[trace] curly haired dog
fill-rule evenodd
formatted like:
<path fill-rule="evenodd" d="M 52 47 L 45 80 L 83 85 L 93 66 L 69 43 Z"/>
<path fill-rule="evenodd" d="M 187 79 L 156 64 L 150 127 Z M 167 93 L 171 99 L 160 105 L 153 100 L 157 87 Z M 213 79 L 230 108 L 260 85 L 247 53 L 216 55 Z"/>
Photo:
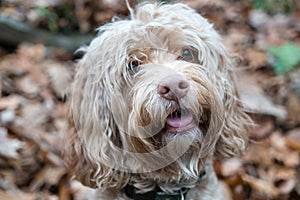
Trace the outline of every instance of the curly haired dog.
<path fill-rule="evenodd" d="M 190 199 L 215 200 L 224 198 L 212 165 L 213 156 L 219 159 L 227 158 L 243 153 L 247 144 L 247 128 L 248 116 L 243 110 L 231 77 L 233 63 L 218 34 L 207 20 L 184 4 L 154 4 L 148 3 L 137 6 L 136 11 L 131 11 L 131 19 L 117 20 L 99 28 L 99 34 L 85 50 L 85 54 L 79 63 L 72 87 L 68 106 L 69 130 L 65 137 L 64 158 L 68 167 L 83 184 L 97 189 L 95 199 Z"/>

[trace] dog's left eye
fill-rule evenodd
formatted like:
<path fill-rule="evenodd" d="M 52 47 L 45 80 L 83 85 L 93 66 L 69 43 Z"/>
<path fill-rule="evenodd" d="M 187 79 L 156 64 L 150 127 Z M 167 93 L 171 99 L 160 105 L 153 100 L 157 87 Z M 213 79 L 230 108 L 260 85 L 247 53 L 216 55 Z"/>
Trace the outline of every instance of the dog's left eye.
<path fill-rule="evenodd" d="M 178 57 L 179 60 L 183 60 L 189 62 L 197 63 L 199 62 L 197 56 L 197 51 L 191 48 L 184 48 L 183 50 L 182 48 L 181 56 Z"/>
<path fill-rule="evenodd" d="M 181 56 L 183 60 L 190 61 L 194 60 L 194 58 L 193 53 L 191 49 L 183 49 L 182 54 Z"/>
<path fill-rule="evenodd" d="M 129 70 L 133 73 L 137 73 L 139 70 L 139 66 L 141 65 L 141 61 L 137 60 L 133 60 L 129 62 L 127 67 L 128 67 Z"/>

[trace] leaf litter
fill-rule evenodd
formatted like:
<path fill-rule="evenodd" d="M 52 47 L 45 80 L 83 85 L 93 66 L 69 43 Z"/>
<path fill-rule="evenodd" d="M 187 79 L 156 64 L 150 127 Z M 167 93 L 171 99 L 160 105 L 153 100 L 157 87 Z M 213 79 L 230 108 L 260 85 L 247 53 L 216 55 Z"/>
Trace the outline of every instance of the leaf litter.
<path fill-rule="evenodd" d="M 187 0 L 185 2 L 209 19 L 215 26 L 224 38 L 224 42 L 230 51 L 240 54 L 238 62 L 236 82 L 245 108 L 252 118 L 255 124 L 250 130 L 249 136 L 251 140 L 244 156 L 240 158 L 235 158 L 225 161 L 215 161 L 215 168 L 220 181 L 225 191 L 227 199 L 240 200 L 292 200 L 300 199 L 300 72 L 298 60 L 293 49 L 300 48 L 300 9 L 299 2 L 295 1 L 293 9 L 286 13 L 273 12 L 255 9 L 251 1 L 234 1 L 230 0 L 218 1 L 201 1 Z M 8 52 L 5 48 L 0 46 L 0 88 L 1 92 L 0 105 L 0 199 L 47 199 L 78 200 L 90 198 L 91 190 L 73 179 L 66 170 L 61 156 L 62 138 L 67 129 L 65 103 L 68 86 L 72 79 L 76 62 L 71 61 L 72 56 L 63 50 L 45 46 L 41 44 L 29 44 L 23 43 L 13 52 Z M 91 0 L 81 1 L 48 1 L 27 1 L 25 6 L 22 1 L 6 1 L 1 8 L 1 12 L 12 17 L 17 20 L 24 20 L 40 28 L 49 29 L 46 17 L 39 18 L 40 14 L 36 6 L 43 6 L 52 12 L 56 12 L 58 26 L 56 31 L 61 31 L 68 20 L 67 16 L 63 15 L 60 8 L 64 5 L 70 5 L 76 15 L 74 22 L 70 23 L 70 30 L 85 33 L 94 31 L 95 27 L 109 20 L 113 15 L 122 16 L 129 15 L 125 5 L 118 0 L 96 1 Z M 284 73 L 275 70 L 279 62 Z M 293 46 L 283 48 L 287 43 Z"/>

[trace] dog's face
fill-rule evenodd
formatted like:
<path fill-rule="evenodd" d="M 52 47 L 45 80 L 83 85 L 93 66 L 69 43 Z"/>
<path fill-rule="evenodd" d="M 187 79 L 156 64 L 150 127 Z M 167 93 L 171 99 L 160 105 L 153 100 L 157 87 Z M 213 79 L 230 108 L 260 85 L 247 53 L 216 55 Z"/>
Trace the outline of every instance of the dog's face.
<path fill-rule="evenodd" d="M 232 156 L 243 151 L 246 145 L 246 124 L 248 117 L 243 111 L 237 97 L 235 89 L 231 80 L 231 60 L 222 43 L 220 37 L 209 23 L 201 16 L 183 4 L 167 5 L 160 5 L 147 4 L 139 7 L 133 19 L 113 22 L 101 28 L 99 36 L 92 41 L 79 65 L 72 88 L 69 105 L 69 113 L 70 131 L 66 138 L 65 157 L 68 164 L 82 182 L 90 186 L 107 187 L 121 187 L 130 177 L 130 173 L 158 174 L 162 175 L 182 178 L 197 177 L 205 162 L 216 154 L 219 158 Z"/>

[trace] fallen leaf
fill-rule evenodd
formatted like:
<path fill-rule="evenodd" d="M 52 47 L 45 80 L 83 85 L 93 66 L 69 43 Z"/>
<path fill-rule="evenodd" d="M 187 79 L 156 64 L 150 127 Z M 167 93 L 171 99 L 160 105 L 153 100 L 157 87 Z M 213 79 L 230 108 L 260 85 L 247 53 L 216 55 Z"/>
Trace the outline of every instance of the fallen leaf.
<path fill-rule="evenodd" d="M 58 97 L 62 97 L 67 94 L 67 90 L 71 82 L 73 73 L 64 66 L 60 64 L 56 63 L 52 63 L 51 65 L 48 65 L 47 70 L 47 72 L 50 78 L 50 82 L 51 86 L 55 93 Z"/>
<path fill-rule="evenodd" d="M 12 139 L 7 137 L 7 130 L 3 128 L 0 127 L 0 155 L 3 156 L 7 158 L 11 158 L 15 159 L 19 158 L 18 150 L 22 148 L 22 143 L 20 140 L 16 139 Z"/>
<path fill-rule="evenodd" d="M 266 138 L 274 131 L 275 127 L 275 121 L 274 117 L 267 115 L 257 114 L 253 114 L 251 117 L 253 121 L 254 125 L 250 126 L 249 129 L 249 137 L 252 139 L 256 140 L 260 140 Z"/>
<path fill-rule="evenodd" d="M 284 139 L 286 139 L 286 143 L 290 148 L 295 150 L 300 151 L 300 130 L 299 128 L 297 129 L 292 130 L 287 133 L 287 137 Z"/>
<path fill-rule="evenodd" d="M 292 179 L 289 179 L 280 183 L 278 187 L 279 190 L 281 194 L 289 194 L 295 187 L 297 182 L 296 181 L 294 178 L 290 178 Z"/>
<path fill-rule="evenodd" d="M 239 170 L 241 170 L 242 164 L 241 160 L 237 158 L 233 158 L 229 159 L 221 163 L 221 174 L 226 177 L 231 176 L 238 173 Z"/>
<path fill-rule="evenodd" d="M 300 97 L 299 97 L 294 93 L 290 92 L 287 97 L 286 106 L 288 112 L 288 116 L 289 120 L 295 123 L 300 123 Z"/>
<path fill-rule="evenodd" d="M 15 110 L 11 109 L 7 109 L 0 112 L 0 122 L 4 124 L 12 123 L 15 119 Z"/>
<path fill-rule="evenodd" d="M 41 43 L 37 44 L 22 43 L 18 48 L 17 52 L 18 56 L 19 56 L 23 59 L 29 60 L 35 62 L 40 62 L 44 60 L 46 56 L 47 50 L 46 52 L 46 47 L 42 44 Z"/>
<path fill-rule="evenodd" d="M 256 74 L 248 73 L 239 73 L 237 77 L 237 82 L 238 82 L 237 86 L 241 99 L 242 102 L 246 110 L 250 112 L 250 113 L 254 113 L 274 116 L 275 117 L 281 120 L 285 120 L 287 116 L 287 112 L 286 112 L 285 108 L 279 105 L 275 105 L 265 94 L 262 89 L 262 87 L 258 85 L 258 78 L 259 78 Z"/>
<path fill-rule="evenodd" d="M 38 191 L 41 186 L 45 184 L 46 184 L 46 187 L 50 187 L 53 185 L 57 184 L 65 172 L 65 169 L 60 167 L 55 167 L 47 166 L 43 168 L 42 169 L 38 174 L 37 173 L 30 185 L 29 188 L 30 191 Z"/>
<path fill-rule="evenodd" d="M 26 193 L 19 191 L 7 192 L 0 190 L 0 199 L 3 200 L 21 200 L 19 199 L 26 200 L 36 200 L 38 198 L 36 194 L 37 193 Z"/>
<path fill-rule="evenodd" d="M 275 198 L 279 195 L 279 191 L 278 190 L 272 183 L 259 179 L 256 178 L 248 175 L 247 174 L 243 174 L 241 177 L 244 182 L 250 185 L 252 189 L 258 192 L 266 195 L 270 198 Z"/>
<path fill-rule="evenodd" d="M 264 11 L 260 10 L 251 10 L 249 16 L 249 21 L 248 21 L 250 25 L 251 26 L 256 29 L 260 31 L 263 31 L 266 27 L 267 22 L 269 21 L 269 17 Z"/>
<path fill-rule="evenodd" d="M 45 102 L 43 104 L 34 102 L 35 103 L 29 103 L 21 109 L 20 116 L 20 123 L 22 120 L 22 125 L 27 126 L 31 126 L 31 128 L 38 127 L 47 121 L 49 116 L 51 115 L 51 112 L 53 108 L 50 104 L 50 106 L 47 105 L 47 101 L 43 101 Z"/>
<path fill-rule="evenodd" d="M 242 48 L 243 50 L 244 44 L 245 46 L 245 41 L 247 41 L 247 37 L 249 37 L 249 35 L 245 32 L 242 31 L 238 29 L 231 29 L 229 34 L 224 37 L 224 42 L 226 46 L 230 51 L 235 52 L 239 52 Z"/>
<path fill-rule="evenodd" d="M 26 101 L 22 96 L 18 95 L 9 95 L 11 96 L 1 97 L 0 100 L 0 110 L 6 109 L 8 108 L 14 110 L 16 109 Z"/>
<path fill-rule="evenodd" d="M 271 146 L 276 149 L 280 151 L 282 151 L 286 149 L 286 147 L 285 138 L 278 132 L 274 132 L 270 137 L 269 139 L 270 143 Z"/>
<path fill-rule="evenodd" d="M 245 163 L 258 164 L 264 167 L 269 167 L 273 162 L 272 152 L 271 152 L 269 144 L 264 140 L 262 141 L 258 142 L 250 145 L 247 150 L 247 151 L 244 156 L 243 159 Z"/>
<path fill-rule="evenodd" d="M 17 83 L 18 88 L 25 94 L 32 98 L 37 96 L 38 95 L 40 90 L 39 85 L 35 82 L 33 80 L 30 76 L 26 76 L 23 78 L 18 80 Z"/>
<path fill-rule="evenodd" d="M 250 68 L 255 70 L 264 66 L 266 66 L 267 62 L 266 57 L 266 53 L 264 52 L 253 49 L 248 49 L 245 53 L 244 57 L 245 57 L 249 64 L 248 65 Z"/>
<path fill-rule="evenodd" d="M 288 148 L 287 148 L 285 136 L 284 138 L 280 133 L 276 132 L 274 132 L 270 137 L 269 139 L 270 145 L 272 148 L 272 157 L 278 161 L 282 162 L 285 166 L 290 167 L 295 167 L 300 164 L 300 159 L 297 151 L 292 151 Z M 288 155 L 290 156 L 285 156 Z"/>

